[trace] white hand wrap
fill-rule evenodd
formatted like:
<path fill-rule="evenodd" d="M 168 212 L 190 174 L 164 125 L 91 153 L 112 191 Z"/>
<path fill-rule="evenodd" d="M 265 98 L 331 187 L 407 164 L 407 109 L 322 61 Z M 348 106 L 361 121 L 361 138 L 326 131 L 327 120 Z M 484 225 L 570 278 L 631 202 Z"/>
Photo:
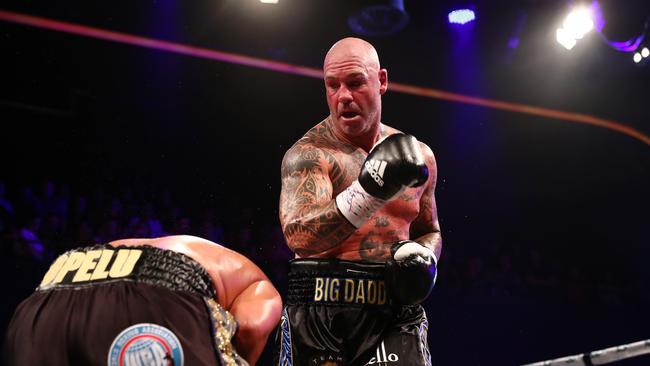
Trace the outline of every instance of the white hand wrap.
<path fill-rule="evenodd" d="M 355 227 L 359 228 L 373 216 L 375 212 L 379 210 L 388 201 L 374 197 L 366 192 L 356 179 L 350 186 L 336 196 L 336 205 L 345 218 Z"/>
<path fill-rule="evenodd" d="M 428 260 L 430 257 L 433 263 L 437 263 L 437 258 L 434 252 L 428 248 L 423 246 L 416 242 L 412 241 L 409 241 L 402 245 L 395 251 L 394 258 L 397 262 L 403 261 L 409 257 L 415 255 L 422 258 Z"/>

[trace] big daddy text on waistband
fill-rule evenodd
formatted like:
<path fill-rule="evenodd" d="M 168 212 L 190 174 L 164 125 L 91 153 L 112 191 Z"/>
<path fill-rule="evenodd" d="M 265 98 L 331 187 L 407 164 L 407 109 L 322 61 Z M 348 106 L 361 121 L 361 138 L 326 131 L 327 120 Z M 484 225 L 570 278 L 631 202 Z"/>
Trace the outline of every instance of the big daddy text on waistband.
<path fill-rule="evenodd" d="M 384 276 L 385 265 L 376 263 L 361 263 L 341 260 L 321 259 L 297 259 L 290 262 L 288 294 L 287 303 L 294 304 L 350 305 L 354 306 L 371 305 L 388 305 L 390 301 Z"/>

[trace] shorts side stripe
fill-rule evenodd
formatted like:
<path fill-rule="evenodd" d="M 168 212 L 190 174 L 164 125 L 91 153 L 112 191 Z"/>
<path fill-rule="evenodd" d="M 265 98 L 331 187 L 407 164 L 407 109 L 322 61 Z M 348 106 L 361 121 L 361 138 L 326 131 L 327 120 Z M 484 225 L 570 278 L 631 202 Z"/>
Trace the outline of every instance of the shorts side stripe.
<path fill-rule="evenodd" d="M 281 320 L 281 336 L 280 347 L 279 366 L 293 366 L 293 360 L 291 338 L 291 333 L 288 312 L 284 308 Z"/>
<path fill-rule="evenodd" d="M 425 366 L 432 366 L 430 351 L 428 345 L 427 337 L 428 331 L 428 321 L 425 314 L 425 316 L 423 320 L 418 328 L 420 344 L 420 346 L 424 363 Z"/>

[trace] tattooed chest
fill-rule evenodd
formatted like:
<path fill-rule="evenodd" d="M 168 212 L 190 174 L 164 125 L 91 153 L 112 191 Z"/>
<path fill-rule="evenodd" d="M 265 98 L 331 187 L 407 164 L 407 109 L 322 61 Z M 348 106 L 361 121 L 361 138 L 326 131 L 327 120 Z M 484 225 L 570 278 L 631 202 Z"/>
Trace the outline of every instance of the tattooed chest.
<path fill-rule="evenodd" d="M 393 243 L 409 238 L 408 226 L 396 227 L 391 219 L 383 217 L 376 217 L 359 229 L 341 245 L 341 257 L 353 260 L 363 260 L 375 262 L 384 262 L 390 258 L 390 249 Z"/>
<path fill-rule="evenodd" d="M 358 260 L 377 261 L 382 262 L 387 260 L 390 256 L 390 247 L 397 241 L 409 239 L 410 233 L 409 234 L 410 225 L 417 215 L 417 203 L 413 202 L 409 204 L 403 202 L 398 204 L 399 207 L 388 207 L 381 210 L 343 242 L 341 246 L 343 257 L 353 260 Z"/>

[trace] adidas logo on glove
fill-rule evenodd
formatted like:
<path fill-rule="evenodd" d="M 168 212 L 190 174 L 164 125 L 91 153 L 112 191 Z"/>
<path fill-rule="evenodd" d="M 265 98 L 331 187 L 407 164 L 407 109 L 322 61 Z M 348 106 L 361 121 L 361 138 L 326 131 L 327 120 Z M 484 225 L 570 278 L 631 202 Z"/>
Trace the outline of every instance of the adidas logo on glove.
<path fill-rule="evenodd" d="M 367 171 L 379 186 L 382 187 L 384 184 L 383 177 L 387 162 L 382 160 L 371 160 L 365 162 L 364 166 Z"/>

